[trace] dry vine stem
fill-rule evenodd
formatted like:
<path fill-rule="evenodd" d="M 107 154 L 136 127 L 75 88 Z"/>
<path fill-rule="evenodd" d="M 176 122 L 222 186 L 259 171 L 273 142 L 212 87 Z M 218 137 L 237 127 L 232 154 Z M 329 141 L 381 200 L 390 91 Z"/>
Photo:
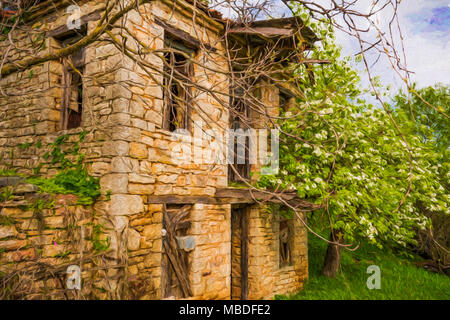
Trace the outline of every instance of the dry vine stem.
<path fill-rule="evenodd" d="M 167 45 L 164 49 L 155 49 L 154 43 L 145 43 L 137 29 L 128 28 L 127 21 L 131 13 L 138 14 L 143 23 L 154 21 L 149 7 L 155 0 L 108 0 L 97 3 L 99 18 L 89 22 L 89 29 L 74 41 L 58 48 L 45 49 L 46 33 L 36 24 L 36 17 L 72 4 L 83 5 L 89 1 L 26 1 L 2 1 L 4 7 L 11 4 L 19 16 L 23 16 L 23 21 L 12 20 L 5 10 L 2 16 L 1 29 L 6 31 L 7 39 L 1 49 L 1 78 L 49 61 L 65 61 L 75 69 L 74 53 L 97 42 L 108 43 L 122 52 L 124 60 L 136 64 L 151 82 L 163 89 L 165 102 L 155 94 L 139 101 L 149 111 L 155 102 L 171 104 L 171 108 L 162 115 L 161 123 L 156 129 L 171 129 L 182 128 L 193 130 L 188 114 L 194 112 L 206 125 L 202 129 L 206 135 L 213 122 L 219 130 L 227 130 L 227 123 L 218 120 L 223 119 L 222 114 L 211 114 L 200 101 L 206 96 L 229 113 L 231 119 L 242 128 L 251 128 L 257 123 L 259 128 L 275 128 L 280 130 L 282 135 L 290 135 L 279 127 L 280 114 L 269 111 L 260 94 L 262 88 L 270 83 L 276 83 L 280 90 L 287 90 L 291 99 L 306 98 L 298 83 L 299 79 L 293 76 L 292 63 L 309 65 L 330 62 L 313 59 L 310 53 L 311 45 L 319 39 L 306 28 L 299 19 L 291 19 L 289 29 L 277 28 L 276 23 L 266 26 L 258 26 L 256 20 L 262 16 L 271 16 L 272 1 L 217 0 L 211 4 L 212 8 L 228 7 L 234 20 L 222 18 L 218 12 L 207 8 L 201 0 L 189 0 L 186 5 L 174 0 L 163 0 L 173 7 L 182 6 L 200 8 L 191 14 L 193 33 L 205 35 L 201 41 L 173 29 L 172 32 L 189 44 L 185 47 Z M 290 2 L 302 4 L 315 19 L 328 21 L 339 30 L 355 38 L 360 43 L 360 52 L 367 70 L 372 89 L 381 106 L 386 106 L 376 86 L 367 57 L 368 52 L 375 52 L 388 59 L 394 72 L 403 79 L 407 87 L 411 87 L 410 72 L 407 67 L 400 26 L 397 15 L 399 0 L 375 0 L 369 11 L 361 9 L 357 1 L 332 0 L 326 5 L 316 1 L 294 0 Z M 321 204 L 305 201 L 297 207 L 284 200 L 281 192 L 257 190 L 271 195 L 295 211 L 297 216 L 311 233 L 335 245 L 349 248 L 355 245 L 331 242 L 316 234 L 302 217 L 302 213 L 322 209 L 328 210 L 328 200 Z M 197 22 L 207 15 L 225 26 L 218 41 L 212 42 L 207 36 L 212 30 L 205 31 Z M 78 70 L 83 82 L 105 86 L 115 82 L 114 77 L 107 76 L 99 77 L 82 74 Z M 238 166 L 232 165 L 230 173 L 251 190 L 256 190 L 251 181 Z M 95 115 L 88 103 L 86 112 L 90 114 L 90 123 L 92 130 L 101 130 L 104 119 Z M 384 12 L 390 13 L 388 31 L 381 30 L 374 21 L 376 15 Z M 411 152 L 407 142 L 388 109 L 386 110 L 406 145 L 410 158 L 410 177 L 405 199 L 410 191 L 412 180 Z M 19 48 L 12 36 L 17 32 L 25 33 L 33 45 Z M 2 86 L 0 91 L 3 96 L 20 96 L 24 90 Z M 118 89 L 127 91 L 132 80 L 116 83 Z M 191 45 L 203 53 L 202 59 L 193 58 Z M 251 47 L 251 41 L 264 42 L 263 46 Z M 231 83 L 232 90 L 225 92 L 221 89 Z M 342 147 L 336 134 L 337 151 Z M 222 81 L 214 80 L 215 75 L 222 75 Z M 302 138 L 290 136 L 300 142 L 305 142 Z M 168 41 L 161 36 L 154 41 Z M 225 51 L 216 50 L 221 46 L 225 46 Z M 218 61 L 225 62 L 226 70 Z M 79 257 L 85 262 L 89 257 Z M 160 21 L 165 28 L 172 28 Z M 198 72 L 193 76 L 194 70 L 203 70 Z"/>

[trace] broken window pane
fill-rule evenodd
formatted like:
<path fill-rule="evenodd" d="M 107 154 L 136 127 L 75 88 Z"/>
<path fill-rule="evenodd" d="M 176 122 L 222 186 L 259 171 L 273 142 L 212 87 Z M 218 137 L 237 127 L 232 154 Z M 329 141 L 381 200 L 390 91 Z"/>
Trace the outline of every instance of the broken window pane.
<path fill-rule="evenodd" d="M 228 176 L 230 182 L 238 182 L 250 178 L 250 165 L 249 156 L 250 138 L 246 136 L 244 142 L 244 146 L 240 146 L 238 141 L 239 133 L 243 131 L 236 131 L 240 129 L 244 131 L 249 129 L 249 117 L 250 119 L 249 109 L 243 97 L 244 93 L 242 88 L 237 88 L 232 91 L 230 102 L 230 126 L 232 130 L 237 133 L 232 137 L 236 140 L 233 142 L 234 148 L 233 152 L 234 154 L 234 159 L 233 163 L 229 164 Z M 246 151 L 243 153 L 238 151 L 239 149 Z"/>
<path fill-rule="evenodd" d="M 63 130 L 80 127 L 82 123 L 83 99 L 83 77 L 85 61 L 85 47 L 62 59 L 63 68 L 61 84 L 62 86 L 61 111 L 60 124 L 60 129 Z M 55 36 L 55 39 L 59 41 L 62 47 L 66 47 L 76 42 L 86 35 L 86 29 L 85 26 L 79 30 L 71 30 L 61 35 Z"/>
<path fill-rule="evenodd" d="M 188 57 L 193 56 L 193 51 L 184 45 L 182 42 L 167 36 L 165 42 L 166 47 L 174 50 L 165 54 L 164 79 L 164 88 L 163 93 L 165 106 L 164 109 L 163 128 L 173 132 L 178 129 L 190 129 L 191 97 L 191 92 L 189 82 L 193 72 L 192 65 L 189 61 Z"/>

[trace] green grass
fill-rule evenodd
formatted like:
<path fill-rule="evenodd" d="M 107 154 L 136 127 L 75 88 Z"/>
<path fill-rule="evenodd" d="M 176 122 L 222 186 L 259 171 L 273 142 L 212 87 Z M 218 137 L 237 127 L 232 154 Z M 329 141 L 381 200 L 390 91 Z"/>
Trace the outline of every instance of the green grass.
<path fill-rule="evenodd" d="M 334 279 L 325 277 L 320 274 L 326 250 L 326 243 L 314 237 L 309 238 L 309 259 L 310 277 L 303 290 L 296 294 L 288 296 L 277 296 L 276 299 L 302 300 L 348 300 L 352 299 L 377 300 L 386 300 L 393 299 L 410 300 L 421 299 L 425 300 L 434 299 L 450 300 L 450 277 L 426 271 L 425 269 L 416 267 L 413 263 L 421 258 L 399 258 L 392 253 L 369 245 L 362 245 L 360 249 L 354 252 L 343 251 L 340 271 L 338 276 Z M 371 274 L 366 274 L 369 265 L 379 265 L 381 272 L 381 289 L 369 290 L 366 285 L 366 281 Z"/>

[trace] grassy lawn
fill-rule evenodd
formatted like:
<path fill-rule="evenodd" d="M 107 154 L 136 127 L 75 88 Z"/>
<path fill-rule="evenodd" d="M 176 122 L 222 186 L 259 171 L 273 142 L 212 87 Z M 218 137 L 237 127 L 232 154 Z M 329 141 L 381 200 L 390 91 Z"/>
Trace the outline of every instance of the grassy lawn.
<path fill-rule="evenodd" d="M 360 249 L 354 252 L 343 251 L 341 266 L 341 270 L 337 278 L 333 279 L 324 277 L 320 273 L 326 250 L 326 243 L 314 237 L 310 237 L 309 248 L 309 258 L 310 278 L 304 289 L 295 295 L 285 296 L 277 296 L 276 299 L 304 300 L 324 299 L 328 300 L 341 299 L 374 299 L 378 300 L 395 299 L 450 299 L 450 277 L 426 271 L 425 269 L 416 267 L 413 263 L 421 258 L 413 259 L 399 258 L 390 253 L 368 245 L 362 245 Z M 366 285 L 367 278 L 372 274 L 365 273 L 369 265 L 378 265 L 381 270 L 381 289 L 369 290 Z"/>

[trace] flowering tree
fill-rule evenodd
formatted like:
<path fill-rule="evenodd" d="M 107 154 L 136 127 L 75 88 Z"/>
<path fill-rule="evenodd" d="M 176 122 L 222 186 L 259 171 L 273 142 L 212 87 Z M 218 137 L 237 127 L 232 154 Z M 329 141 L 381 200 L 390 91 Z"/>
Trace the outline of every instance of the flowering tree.
<path fill-rule="evenodd" d="M 332 60 L 331 64 L 314 66 L 315 84 L 311 88 L 310 79 L 304 67 L 298 67 L 298 74 L 303 75 L 301 80 L 304 97 L 298 98 L 296 104 L 285 110 L 279 123 L 281 131 L 280 166 L 280 175 L 262 177 L 260 185 L 276 189 L 295 189 L 300 197 L 322 205 L 321 211 L 310 215 L 309 225 L 313 226 L 321 218 L 325 218 L 332 230 L 322 273 L 328 276 L 335 276 L 338 271 L 341 249 L 356 244 L 362 239 L 381 247 L 387 243 L 405 246 L 415 243 L 415 231 L 429 227 L 429 222 L 423 211 L 442 213 L 448 216 L 450 212 L 448 208 L 449 195 L 439 174 L 446 171 L 448 181 L 448 165 L 442 152 L 435 148 L 433 139 L 422 139 L 416 129 L 418 124 L 404 114 L 406 110 L 385 104 L 383 108 L 374 106 L 361 99 L 362 92 L 359 88 L 359 76 L 350 66 L 348 58 L 342 58 L 340 49 L 334 42 L 333 28 L 327 23 L 313 23 L 299 6 L 296 11 L 322 38 L 322 47 L 316 48 L 313 54 L 315 58 Z M 433 132 L 433 127 L 425 125 L 428 132 Z M 419 202 L 423 210 L 418 207 Z"/>

